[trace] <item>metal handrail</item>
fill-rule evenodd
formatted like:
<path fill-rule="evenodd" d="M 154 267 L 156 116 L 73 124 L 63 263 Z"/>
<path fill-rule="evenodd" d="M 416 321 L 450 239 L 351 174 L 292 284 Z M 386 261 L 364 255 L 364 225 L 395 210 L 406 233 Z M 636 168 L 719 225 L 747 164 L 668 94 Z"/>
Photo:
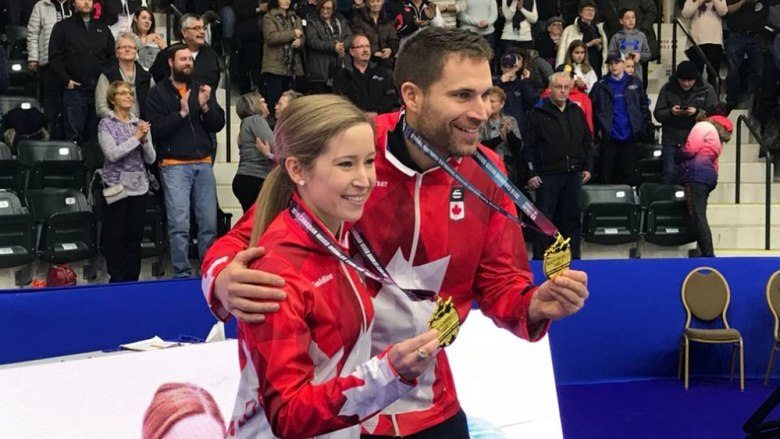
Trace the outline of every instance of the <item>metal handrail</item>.
<path fill-rule="evenodd" d="M 737 119 L 737 125 L 736 134 L 737 138 L 736 143 L 735 198 L 735 204 L 740 204 L 741 168 L 741 161 L 742 125 L 744 124 L 759 144 L 760 150 L 765 156 L 766 161 L 765 172 L 765 250 L 770 250 L 771 212 L 771 193 L 772 173 L 771 168 L 773 160 L 772 154 L 764 144 L 764 141 L 744 115 L 739 115 Z"/>
<path fill-rule="evenodd" d="M 677 28 L 679 27 L 687 37 L 688 41 L 692 43 L 692 45 L 700 59 L 704 61 L 708 75 L 714 77 L 716 82 L 716 94 L 720 96 L 722 88 L 722 82 L 719 74 L 706 57 L 701 49 L 680 20 L 677 18 L 673 21 L 672 50 L 672 73 L 674 73 L 677 65 L 676 61 L 677 53 Z"/>
<path fill-rule="evenodd" d="M 172 2 L 166 10 L 166 41 L 167 45 L 171 45 L 171 33 L 175 25 L 175 19 L 180 18 L 184 15 Z M 173 14 L 170 13 L 173 12 Z"/>

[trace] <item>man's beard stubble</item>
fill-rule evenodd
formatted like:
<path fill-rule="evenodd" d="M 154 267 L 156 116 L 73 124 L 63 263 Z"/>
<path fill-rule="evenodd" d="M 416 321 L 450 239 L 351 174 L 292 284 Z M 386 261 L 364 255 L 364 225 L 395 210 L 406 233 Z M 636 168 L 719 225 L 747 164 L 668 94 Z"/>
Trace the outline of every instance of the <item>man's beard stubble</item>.
<path fill-rule="evenodd" d="M 172 74 L 174 81 L 179 82 L 188 82 L 191 74 L 183 70 L 179 70 L 173 69 Z"/>

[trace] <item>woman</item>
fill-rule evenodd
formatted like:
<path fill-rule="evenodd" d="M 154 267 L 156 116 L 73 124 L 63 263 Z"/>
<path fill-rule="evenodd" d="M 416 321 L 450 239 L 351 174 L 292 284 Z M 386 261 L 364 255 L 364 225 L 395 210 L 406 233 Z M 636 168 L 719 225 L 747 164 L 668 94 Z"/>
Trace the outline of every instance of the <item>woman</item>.
<path fill-rule="evenodd" d="M 594 21 L 596 14 L 596 3 L 591 0 L 587 0 L 580 3 L 579 8 L 579 16 L 572 25 L 570 25 L 565 28 L 561 37 L 560 44 L 556 61 L 556 66 L 564 63 L 565 52 L 573 40 L 581 40 L 586 46 L 588 53 L 588 59 L 590 64 L 594 69 L 597 78 L 601 79 L 603 63 L 606 58 L 608 41 L 605 33 L 603 29 L 603 23 L 596 24 Z"/>
<path fill-rule="evenodd" d="M 288 90 L 283 93 L 278 100 L 274 108 L 276 117 L 280 117 L 282 113 L 287 107 L 293 101 L 303 96 L 301 93 L 292 90 Z"/>
<path fill-rule="evenodd" d="M 332 75 L 337 69 L 346 65 L 345 58 L 347 51 L 346 44 L 352 33 L 345 18 L 335 11 L 334 0 L 318 0 L 315 12 L 309 19 L 305 30 L 308 60 L 308 73 L 313 93 L 329 93 L 331 89 Z"/>
<path fill-rule="evenodd" d="M 140 42 L 140 48 L 138 52 L 138 61 L 143 68 L 148 71 L 159 52 L 167 47 L 165 40 L 161 35 L 156 33 L 155 16 L 148 7 L 142 6 L 135 12 L 132 24 L 132 31 L 138 38 Z"/>
<path fill-rule="evenodd" d="M 100 75 L 96 86 L 95 105 L 97 116 L 101 118 L 106 116 L 110 110 L 109 106 L 104 97 L 109 84 L 115 81 L 123 81 L 129 84 L 136 97 L 131 113 L 142 118 L 145 116 L 146 100 L 147 95 L 154 82 L 151 76 L 136 60 L 139 44 L 138 38 L 133 33 L 119 33 L 115 43 L 116 62 L 108 68 Z"/>
<path fill-rule="evenodd" d="M 233 193 L 239 201 L 245 213 L 256 200 L 273 163 L 273 133 L 265 118 L 270 114 L 265 101 L 258 92 L 250 92 L 240 97 L 236 107 L 237 114 L 241 120 L 238 138 L 239 152 L 239 165 L 232 184 Z"/>
<path fill-rule="evenodd" d="M 499 53 L 504 53 L 510 49 L 515 47 L 529 50 L 534 48 L 534 43 L 531 29 L 538 19 L 538 14 L 535 0 L 501 0 L 501 14 L 505 19 L 505 23 L 500 38 Z"/>
<path fill-rule="evenodd" d="M 589 63 L 588 58 L 587 46 L 582 40 L 573 40 L 566 51 L 563 64 L 567 64 L 573 67 L 575 86 L 584 93 L 589 94 L 593 86 L 598 80 L 596 73 Z"/>
<path fill-rule="evenodd" d="M 394 345 L 370 359 L 373 308 L 370 294 L 357 271 L 336 256 L 347 254 L 345 222 L 353 223 L 359 219 L 377 177 L 373 164 L 375 154 L 372 124 L 364 113 L 343 98 L 333 95 L 315 95 L 297 99 L 283 113 L 275 130 L 276 152 L 279 165 L 271 171 L 258 199 L 251 245 L 266 247 L 267 255 L 251 264 L 253 269 L 277 273 L 284 278 L 287 297 L 276 313 L 267 315 L 263 324 L 239 323 L 240 364 L 244 365 L 236 405 L 229 431 L 237 437 L 264 438 L 272 436 L 303 438 L 338 431 L 338 438 L 358 438 L 360 434 L 358 423 L 390 404 L 415 386 L 414 380 L 430 365 L 439 349 L 436 330 Z"/>
<path fill-rule="evenodd" d="M 387 15 L 384 9 L 382 0 L 367 0 L 367 8 L 363 8 L 356 12 L 355 17 L 352 23 L 352 30 L 354 34 L 360 34 L 368 36 L 371 46 L 372 60 L 376 62 L 383 68 L 392 72 L 395 64 L 395 56 L 399 47 L 399 40 L 392 20 L 388 19 Z"/>
<path fill-rule="evenodd" d="M 540 56 L 552 66 L 555 65 L 555 61 L 560 43 L 563 30 L 563 20 L 557 16 L 553 16 L 546 21 L 546 32 L 542 32 L 538 34 L 534 41 L 534 48 L 538 51 Z"/>
<path fill-rule="evenodd" d="M 684 187 L 685 196 L 689 214 L 698 232 L 697 243 L 702 257 L 715 257 L 711 233 L 708 223 L 706 212 L 709 193 L 716 187 L 718 176 L 718 159 L 722 149 L 722 144 L 729 141 L 734 126 L 729 119 L 720 115 L 714 115 L 698 123 L 692 128 L 684 146 L 677 151 L 675 160 L 680 166 L 680 182 Z"/>
<path fill-rule="evenodd" d="M 150 124 L 139 119 L 131 112 L 135 101 L 131 85 L 122 81 L 115 81 L 109 85 L 105 98 L 111 110 L 106 117 L 102 118 L 98 126 L 98 140 L 105 159 L 102 171 L 103 185 L 116 190 L 120 189 L 126 196 L 105 206 L 103 214 L 102 244 L 110 282 L 138 281 L 141 264 L 141 243 L 143 232 L 145 205 L 145 199 L 149 186 L 145 165 L 154 163 L 156 156 L 149 131 Z"/>
<path fill-rule="evenodd" d="M 693 39 L 699 46 L 707 60 L 712 66 L 718 75 L 723 55 L 723 18 L 728 12 L 727 0 L 686 0 L 681 12 L 682 16 L 690 20 L 690 32 Z M 689 40 L 686 52 L 687 57 L 697 65 L 700 76 L 703 72 L 705 64 Z M 709 83 L 715 88 L 717 83 L 715 76 L 708 73 L 707 78 Z"/>
<path fill-rule="evenodd" d="M 269 0 L 269 11 L 263 18 L 263 50 L 262 71 L 266 84 L 266 98 L 270 108 L 275 108 L 276 103 L 283 92 L 291 88 L 294 77 L 302 77 L 304 73 L 301 54 L 305 47 L 305 37 L 301 20 L 290 8 L 290 0 Z"/>
<path fill-rule="evenodd" d="M 204 389 L 193 384 L 185 383 L 165 383 L 158 388 L 144 416 L 142 431 L 142 439 L 208 438 L 213 439 L 224 438 L 226 434 L 223 416 L 212 395 Z"/>

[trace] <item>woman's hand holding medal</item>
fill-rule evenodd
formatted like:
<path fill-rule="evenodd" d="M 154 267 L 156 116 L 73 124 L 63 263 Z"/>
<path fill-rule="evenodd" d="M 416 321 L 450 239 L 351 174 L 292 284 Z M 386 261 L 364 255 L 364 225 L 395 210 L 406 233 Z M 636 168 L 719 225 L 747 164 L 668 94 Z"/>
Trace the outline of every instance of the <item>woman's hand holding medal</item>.
<path fill-rule="evenodd" d="M 424 372 L 431 362 L 435 361 L 440 350 L 437 330 L 432 329 L 413 338 L 408 339 L 395 344 L 388 353 L 388 359 L 391 365 L 402 379 L 406 381 L 413 381 Z"/>

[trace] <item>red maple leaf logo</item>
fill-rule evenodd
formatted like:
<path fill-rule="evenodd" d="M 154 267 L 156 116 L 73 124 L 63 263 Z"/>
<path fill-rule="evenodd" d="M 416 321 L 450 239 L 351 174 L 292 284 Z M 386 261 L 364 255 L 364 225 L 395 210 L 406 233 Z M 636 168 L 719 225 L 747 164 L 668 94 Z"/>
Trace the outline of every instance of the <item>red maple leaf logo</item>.
<path fill-rule="evenodd" d="M 452 210 L 453 215 L 459 215 L 462 211 L 462 210 L 458 204 L 454 204 L 456 205 L 453 205 Z"/>

